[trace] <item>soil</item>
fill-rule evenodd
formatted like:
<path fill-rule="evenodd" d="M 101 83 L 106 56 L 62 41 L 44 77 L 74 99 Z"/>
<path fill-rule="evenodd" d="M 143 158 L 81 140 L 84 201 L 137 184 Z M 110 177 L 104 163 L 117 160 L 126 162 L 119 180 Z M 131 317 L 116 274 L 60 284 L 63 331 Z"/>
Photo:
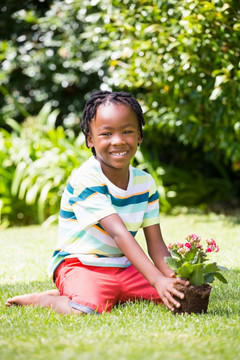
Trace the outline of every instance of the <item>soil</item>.
<path fill-rule="evenodd" d="M 174 310 L 174 314 L 180 314 L 185 313 L 189 314 L 194 313 L 206 313 L 207 311 L 210 294 L 211 290 L 211 286 L 208 284 L 204 284 L 200 286 L 189 285 L 187 286 L 180 284 L 178 284 L 174 287 L 181 292 L 184 293 L 184 299 L 180 299 L 175 296 L 174 297 L 177 301 L 181 303 L 181 307 L 179 308 L 175 308 Z"/>

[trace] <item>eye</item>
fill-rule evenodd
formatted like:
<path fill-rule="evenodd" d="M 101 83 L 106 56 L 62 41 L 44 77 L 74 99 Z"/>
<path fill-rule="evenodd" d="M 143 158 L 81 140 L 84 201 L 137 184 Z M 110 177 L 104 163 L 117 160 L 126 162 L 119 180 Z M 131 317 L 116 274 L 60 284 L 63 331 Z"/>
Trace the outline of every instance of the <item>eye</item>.
<path fill-rule="evenodd" d="M 126 130 L 122 133 L 126 134 L 130 134 L 134 132 L 133 130 Z"/>
<path fill-rule="evenodd" d="M 110 136 L 112 134 L 109 132 L 105 132 L 107 133 L 101 133 L 100 136 Z"/>

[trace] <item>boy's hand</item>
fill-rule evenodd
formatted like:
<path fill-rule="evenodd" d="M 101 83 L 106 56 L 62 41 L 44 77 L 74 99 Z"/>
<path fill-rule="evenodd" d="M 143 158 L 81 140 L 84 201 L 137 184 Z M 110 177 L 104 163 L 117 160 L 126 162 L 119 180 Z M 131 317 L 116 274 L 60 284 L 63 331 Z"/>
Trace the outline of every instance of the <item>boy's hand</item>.
<path fill-rule="evenodd" d="M 140 246 L 127 229 L 118 214 L 112 214 L 100 220 L 100 224 L 108 234 L 115 242 L 117 246 L 122 252 L 136 268 L 147 280 L 152 286 L 154 286 L 165 305 L 172 311 L 174 310 L 174 306 L 179 307 L 180 303 L 176 301 L 173 297 L 173 294 L 180 298 L 185 297 L 182 293 L 175 289 L 174 285 L 178 283 L 188 285 L 188 282 L 176 277 L 174 278 L 166 264 L 163 266 L 164 261 L 163 257 L 169 255 L 166 247 L 160 243 L 160 246 L 155 247 L 152 242 L 148 243 L 149 252 L 154 262 L 154 265 L 146 255 Z M 154 226 L 145 228 L 145 234 L 149 238 L 160 234 L 157 226 Z"/>
<path fill-rule="evenodd" d="M 183 299 L 184 298 L 184 294 L 175 289 L 175 287 L 174 287 L 177 283 L 185 285 L 189 285 L 189 282 L 176 277 L 175 278 L 175 274 L 170 276 L 172 277 L 171 278 L 165 277 L 161 277 L 159 278 L 155 287 L 159 294 L 163 302 L 167 307 L 169 309 L 174 312 L 174 307 L 180 308 L 180 303 L 176 301 L 173 297 L 173 295 L 177 296 L 178 298 Z"/>

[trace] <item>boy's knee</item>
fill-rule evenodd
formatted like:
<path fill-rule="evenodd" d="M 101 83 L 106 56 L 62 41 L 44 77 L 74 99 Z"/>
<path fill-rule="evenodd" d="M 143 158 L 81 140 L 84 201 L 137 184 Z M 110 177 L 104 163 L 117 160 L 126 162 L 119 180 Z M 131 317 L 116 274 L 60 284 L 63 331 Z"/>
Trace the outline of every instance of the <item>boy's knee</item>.
<path fill-rule="evenodd" d="M 87 313 L 82 312 L 82 311 L 71 308 L 71 313 L 74 314 L 79 315 L 83 315 Z"/>
<path fill-rule="evenodd" d="M 96 311 L 89 307 L 84 305 L 82 305 L 78 303 L 71 300 L 68 302 L 68 306 L 70 307 L 72 313 L 80 315 L 88 314 L 92 314 L 96 313 Z"/>

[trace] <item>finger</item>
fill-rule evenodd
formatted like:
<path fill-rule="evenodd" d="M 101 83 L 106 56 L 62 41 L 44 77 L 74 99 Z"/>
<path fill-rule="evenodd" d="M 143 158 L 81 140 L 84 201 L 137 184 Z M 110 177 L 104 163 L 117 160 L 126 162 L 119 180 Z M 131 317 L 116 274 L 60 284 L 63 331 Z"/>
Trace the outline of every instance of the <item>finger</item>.
<path fill-rule="evenodd" d="M 189 281 L 188 280 L 184 280 L 178 277 L 175 278 L 176 282 L 176 283 L 180 283 L 181 284 L 189 286 L 187 285 L 189 285 Z"/>
<path fill-rule="evenodd" d="M 167 307 L 172 311 L 174 311 L 174 307 L 178 308 L 182 305 L 172 296 L 172 293 L 168 292 L 167 292 L 164 298 L 164 302 Z M 175 290 L 174 292 L 179 294 L 180 296 L 178 297 L 182 298 L 185 296 L 182 293 L 178 292 Z"/>
<path fill-rule="evenodd" d="M 173 312 L 174 311 L 174 307 L 173 307 L 166 297 L 162 299 L 167 308 Z"/>
<path fill-rule="evenodd" d="M 176 274 L 175 273 L 171 273 L 170 276 L 172 278 L 176 278 Z"/>
<path fill-rule="evenodd" d="M 184 294 L 176 289 L 174 287 L 171 291 L 171 294 L 174 295 L 179 298 L 182 299 L 184 298 Z"/>
<path fill-rule="evenodd" d="M 168 302 L 169 303 L 172 310 L 173 311 L 174 309 L 175 308 L 173 307 L 178 308 L 182 305 L 169 293 L 166 297 Z"/>

